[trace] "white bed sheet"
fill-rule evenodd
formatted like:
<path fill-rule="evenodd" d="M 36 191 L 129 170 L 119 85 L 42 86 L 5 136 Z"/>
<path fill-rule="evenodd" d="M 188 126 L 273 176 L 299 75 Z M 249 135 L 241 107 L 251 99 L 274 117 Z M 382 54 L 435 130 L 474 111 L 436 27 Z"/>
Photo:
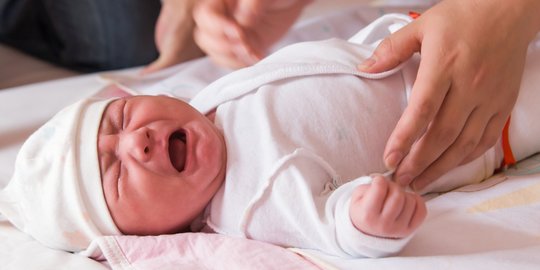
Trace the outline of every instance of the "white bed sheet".
<path fill-rule="evenodd" d="M 298 252 L 308 257 L 312 256 L 339 269 L 394 269 L 399 270 L 446 269 L 477 269 L 504 270 L 508 269 L 531 270 L 540 268 L 540 153 L 521 162 L 515 167 L 503 173 L 493 176 L 479 184 L 466 186 L 433 198 L 427 202 L 429 212 L 426 220 L 406 247 L 397 256 L 375 259 L 356 259 L 344 260 L 340 258 L 329 257 L 314 251 L 300 250 Z"/>
<path fill-rule="evenodd" d="M 512 176 L 512 181 L 501 182 L 496 177 L 482 185 L 469 187 L 436 198 L 430 202 L 431 207 L 428 221 L 399 257 L 342 261 L 309 251 L 300 252 L 327 263 L 355 269 L 463 269 L 540 269 L 540 217 L 539 194 L 512 193 L 528 187 L 535 191 L 540 178 L 536 170 L 537 160 L 532 158 L 532 163 L 520 169 L 519 173 L 530 172 L 528 176 Z M 214 66 L 208 59 L 200 59 L 180 65 L 143 79 L 137 76 L 138 69 L 105 74 L 93 74 L 4 90 L 0 91 L 0 175 L 0 187 L 4 186 L 11 177 L 16 153 L 27 136 L 63 107 L 79 99 L 96 93 L 108 83 L 104 78 L 121 83 L 141 93 L 152 94 L 168 94 L 188 98 L 210 82 L 229 71 Z M 0 260 L 2 269 L 107 269 L 107 266 L 78 255 L 48 249 L 15 229 L 5 221 L 0 221 Z M 289 42 L 336 37 L 347 38 L 368 22 L 387 12 L 410 10 L 399 8 L 376 7 L 378 8 L 349 9 L 328 17 L 311 16 L 298 25 L 279 46 Z M 522 196 L 530 196 L 518 206 L 511 204 L 516 200 L 522 200 Z M 465 215 L 460 212 L 479 211 L 470 215 Z M 499 198 L 499 204 L 489 198 Z M 472 189 L 481 190 L 474 193 L 468 192 Z M 494 185 L 485 190 L 483 185 Z M 482 203 L 486 203 L 488 208 L 482 208 Z M 504 193 L 515 195 L 504 197 Z"/>

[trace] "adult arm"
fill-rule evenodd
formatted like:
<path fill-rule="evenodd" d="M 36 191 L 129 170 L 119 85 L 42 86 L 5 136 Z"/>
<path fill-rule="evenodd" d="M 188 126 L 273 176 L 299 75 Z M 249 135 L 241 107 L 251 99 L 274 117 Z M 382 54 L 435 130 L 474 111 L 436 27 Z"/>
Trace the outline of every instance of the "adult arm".
<path fill-rule="evenodd" d="M 416 20 L 384 40 L 375 51 L 372 57 L 359 66 L 360 71 L 378 72 L 392 68 L 409 58 L 415 52 L 421 52 L 421 63 L 408 105 L 387 143 L 384 156 L 386 166 L 390 169 L 396 169 L 395 180 L 402 185 L 410 185 L 416 189 L 421 189 L 454 167 L 473 160 L 495 144 L 517 98 L 528 45 L 540 28 L 540 0 L 445 0 L 428 10 Z"/>

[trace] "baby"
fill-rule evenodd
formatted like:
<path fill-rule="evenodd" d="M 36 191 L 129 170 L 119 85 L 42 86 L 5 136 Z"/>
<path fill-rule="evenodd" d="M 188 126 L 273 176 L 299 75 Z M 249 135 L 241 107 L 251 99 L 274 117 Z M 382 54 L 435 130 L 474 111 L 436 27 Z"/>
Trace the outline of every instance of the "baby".
<path fill-rule="evenodd" d="M 297 44 L 283 49 L 253 67 L 232 73 L 207 87 L 188 104 L 172 97 L 139 96 L 109 100 L 83 100 L 63 110 L 28 139 L 18 156 L 13 180 L 0 194 L 0 210 L 16 226 L 48 246 L 71 251 L 79 251 L 86 248 L 91 240 L 102 235 L 130 234 L 151 235 L 189 231 L 213 232 L 259 240 L 286 247 L 317 249 L 332 255 L 347 257 L 370 257 L 385 256 L 398 252 L 408 241 L 426 216 L 425 203 L 419 195 L 408 191 L 380 175 L 366 176 L 385 171 L 382 156 L 385 142 L 407 104 L 407 98 L 418 67 L 416 59 L 388 72 L 367 74 L 356 71 L 356 64 L 371 53 L 371 42 L 384 37 L 388 30 L 409 21 L 406 16 L 392 15 L 381 18 L 348 41 L 332 40 Z M 526 72 L 509 130 L 514 157 L 520 160 L 540 150 L 540 126 L 533 120 L 540 112 L 534 101 L 540 93 L 533 87 L 540 83 Z M 490 176 L 504 158 L 502 148 L 498 144 L 475 161 L 454 169 L 420 192 L 446 191 L 464 184 L 478 182 Z M 531 72 L 537 72 L 538 68 L 528 65 Z"/>

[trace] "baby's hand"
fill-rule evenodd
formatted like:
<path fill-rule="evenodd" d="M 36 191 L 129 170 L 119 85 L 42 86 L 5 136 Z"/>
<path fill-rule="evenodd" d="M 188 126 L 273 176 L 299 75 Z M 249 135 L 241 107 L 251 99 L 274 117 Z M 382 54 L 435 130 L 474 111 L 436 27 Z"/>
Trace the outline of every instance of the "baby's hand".
<path fill-rule="evenodd" d="M 375 176 L 372 183 L 360 186 L 353 192 L 349 211 L 350 217 L 355 227 L 362 232 L 366 234 L 379 237 L 394 238 L 405 238 L 418 228 L 424 219 L 427 213 L 425 203 L 418 194 L 407 192 L 397 184 L 387 180 L 382 176 Z"/>

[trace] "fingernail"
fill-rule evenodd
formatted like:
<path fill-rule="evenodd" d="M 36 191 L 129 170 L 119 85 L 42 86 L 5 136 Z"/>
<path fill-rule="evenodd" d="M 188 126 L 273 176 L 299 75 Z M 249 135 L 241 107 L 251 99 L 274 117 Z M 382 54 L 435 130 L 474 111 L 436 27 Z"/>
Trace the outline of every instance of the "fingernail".
<path fill-rule="evenodd" d="M 376 63 L 376 59 L 373 56 L 365 60 L 359 65 L 358 64 L 358 69 L 361 71 L 366 71 Z"/>
<path fill-rule="evenodd" d="M 388 170 L 393 171 L 395 171 L 398 165 L 401 161 L 403 157 L 403 155 L 399 152 L 395 151 L 388 155 L 385 159 L 385 164 Z"/>

